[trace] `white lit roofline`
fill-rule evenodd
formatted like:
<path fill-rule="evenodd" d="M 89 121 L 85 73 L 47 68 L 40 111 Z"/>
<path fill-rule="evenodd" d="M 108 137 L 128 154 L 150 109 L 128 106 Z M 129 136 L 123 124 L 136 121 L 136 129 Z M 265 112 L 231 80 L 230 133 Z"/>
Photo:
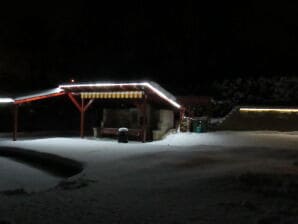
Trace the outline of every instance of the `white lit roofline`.
<path fill-rule="evenodd" d="M 163 93 L 159 90 L 154 87 L 149 83 L 141 83 L 144 85 L 148 87 L 155 92 L 161 97 L 168 101 L 169 102 L 177 108 L 178 108 L 182 107 L 177 103 L 174 101 L 170 99 Z"/>
<path fill-rule="evenodd" d="M 15 101 L 11 98 L 0 98 L 0 103 L 12 103 Z"/>
<path fill-rule="evenodd" d="M 169 102 L 170 103 L 177 108 L 180 108 L 181 106 L 173 100 L 168 97 L 163 93 L 159 90 L 151 85 L 151 84 L 147 82 L 142 82 L 144 83 L 103 83 L 85 84 L 75 84 L 61 85 L 58 87 L 64 89 L 62 88 L 81 87 L 97 87 L 116 86 L 146 86 L 152 90 L 162 98 Z"/>
<path fill-rule="evenodd" d="M 142 85 L 145 83 L 93 83 L 89 84 L 72 84 L 60 85 L 59 88 L 68 88 L 75 87 L 73 88 L 78 87 L 97 87 L 114 86 L 129 86 L 138 85 Z"/>
<path fill-rule="evenodd" d="M 284 108 L 241 108 L 238 110 L 245 112 L 278 112 L 285 113 L 298 112 L 298 109 Z"/>

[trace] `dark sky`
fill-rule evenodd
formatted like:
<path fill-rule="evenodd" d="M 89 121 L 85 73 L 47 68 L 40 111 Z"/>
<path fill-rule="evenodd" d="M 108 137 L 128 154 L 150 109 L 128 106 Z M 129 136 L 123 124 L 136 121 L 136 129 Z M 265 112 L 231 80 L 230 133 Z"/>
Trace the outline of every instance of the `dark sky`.
<path fill-rule="evenodd" d="M 279 3 L 259 1 L 241 1 L 231 4 L 225 2 L 207 1 L 181 1 L 177 3 L 145 1 L 107 1 L 108 3 L 95 4 L 89 3 L 69 3 L 32 5 L 24 4 L 2 6 L 0 20 L 0 86 L 3 91 L 17 88 L 26 90 L 51 87 L 61 82 L 66 82 L 72 77 L 79 81 L 98 80 L 113 80 L 150 79 L 156 81 L 169 88 L 178 89 L 194 83 L 197 78 L 202 86 L 215 80 L 232 77 L 287 75 L 298 75 L 298 2 L 287 3 L 283 1 Z"/>

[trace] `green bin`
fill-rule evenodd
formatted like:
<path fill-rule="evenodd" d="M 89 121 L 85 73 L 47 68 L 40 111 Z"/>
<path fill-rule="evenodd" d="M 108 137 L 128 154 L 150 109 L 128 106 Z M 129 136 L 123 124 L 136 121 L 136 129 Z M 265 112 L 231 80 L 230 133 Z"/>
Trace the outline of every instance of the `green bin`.
<path fill-rule="evenodd" d="M 196 127 L 195 132 L 199 133 L 202 132 L 202 127 L 200 125 Z"/>
<path fill-rule="evenodd" d="M 200 120 L 193 120 L 192 123 L 192 131 L 194 132 L 198 132 L 196 133 L 202 132 L 202 124 Z"/>

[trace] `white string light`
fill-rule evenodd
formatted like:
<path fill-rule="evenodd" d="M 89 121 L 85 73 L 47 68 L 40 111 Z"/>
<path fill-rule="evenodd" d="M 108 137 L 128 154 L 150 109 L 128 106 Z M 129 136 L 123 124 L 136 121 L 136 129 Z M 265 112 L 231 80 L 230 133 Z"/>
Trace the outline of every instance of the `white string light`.
<path fill-rule="evenodd" d="M 15 101 L 13 99 L 9 98 L 0 98 L 0 103 L 12 103 Z"/>
<path fill-rule="evenodd" d="M 242 112 L 271 112 L 288 113 L 297 113 L 298 111 L 298 109 L 284 108 L 240 108 L 239 111 Z"/>
<path fill-rule="evenodd" d="M 103 87 L 122 86 L 144 86 L 149 88 L 150 89 L 162 98 L 169 102 L 170 103 L 177 108 L 178 108 L 182 107 L 176 102 L 168 97 L 161 91 L 156 88 L 149 83 L 147 82 L 143 82 L 141 83 L 102 83 L 84 84 L 72 84 L 60 85 L 59 88 L 70 88 L 89 87 Z"/>

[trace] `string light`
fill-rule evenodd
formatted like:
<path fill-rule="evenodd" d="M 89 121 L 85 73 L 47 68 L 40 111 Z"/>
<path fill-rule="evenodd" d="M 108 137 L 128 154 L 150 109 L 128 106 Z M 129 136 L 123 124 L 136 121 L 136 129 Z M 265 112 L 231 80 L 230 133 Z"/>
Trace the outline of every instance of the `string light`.
<path fill-rule="evenodd" d="M 12 103 L 15 101 L 13 99 L 9 98 L 0 98 L 0 103 Z"/>
<path fill-rule="evenodd" d="M 163 92 L 159 90 L 149 83 L 147 82 L 144 82 L 140 83 L 102 83 L 84 84 L 75 84 L 61 85 L 58 87 L 63 89 L 66 88 L 70 88 L 89 87 L 104 87 L 123 86 L 138 86 L 147 87 L 150 89 L 162 98 L 164 99 L 177 108 L 181 108 L 181 107 L 178 103 L 166 96 Z"/>
<path fill-rule="evenodd" d="M 242 112 L 271 112 L 288 113 L 298 113 L 298 109 L 284 108 L 240 108 L 239 111 Z"/>

